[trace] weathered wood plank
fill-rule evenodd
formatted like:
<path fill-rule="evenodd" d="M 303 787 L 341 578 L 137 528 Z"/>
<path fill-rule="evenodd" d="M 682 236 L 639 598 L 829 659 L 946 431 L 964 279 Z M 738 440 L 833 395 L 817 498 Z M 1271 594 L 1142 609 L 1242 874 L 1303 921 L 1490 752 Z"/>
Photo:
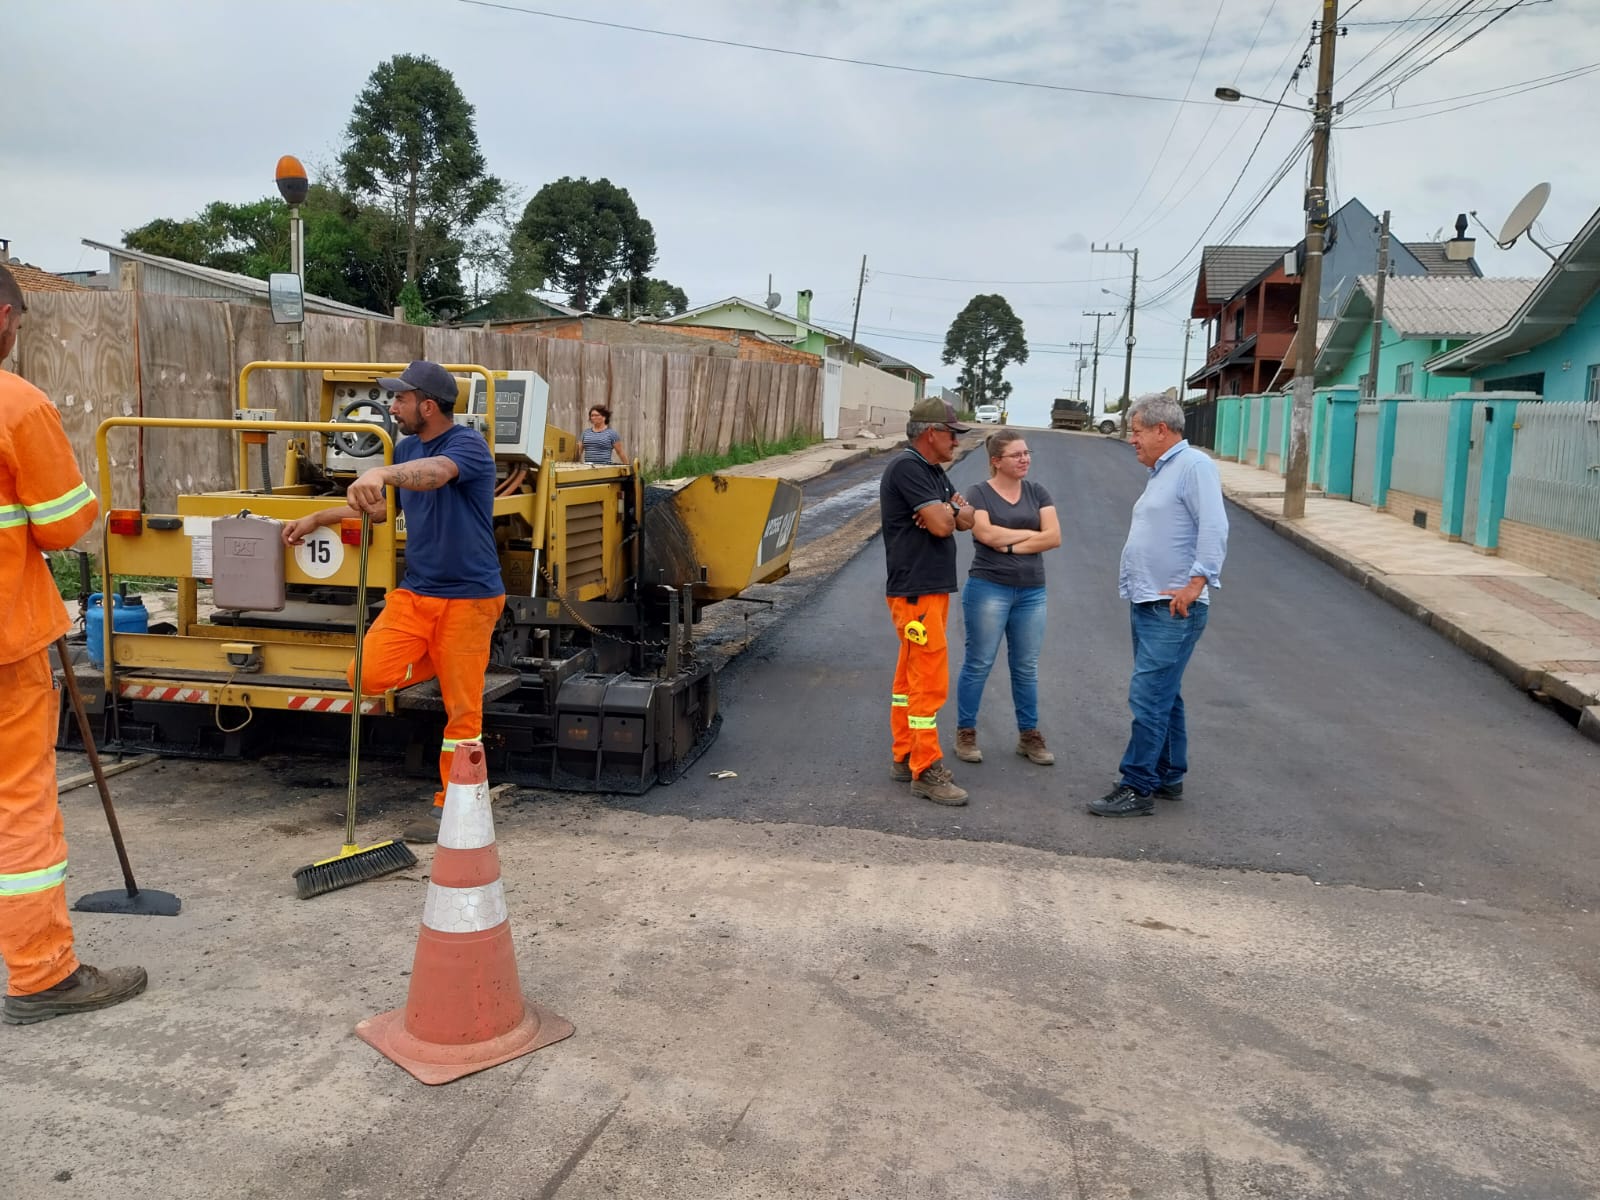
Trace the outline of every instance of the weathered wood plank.
<path fill-rule="evenodd" d="M 45 393 L 56 405 L 80 471 L 97 496 L 100 490 L 95 437 L 100 422 L 109 417 L 139 415 L 138 372 L 134 292 L 66 292 L 30 294 L 28 314 L 22 319 L 11 368 Z M 115 431 L 108 444 L 113 462 L 111 497 L 100 497 L 102 511 L 112 507 L 134 507 L 138 504 L 137 435 L 132 431 Z M 91 530 L 79 547 L 93 550 L 98 534 Z"/>
<path fill-rule="evenodd" d="M 146 294 L 137 296 L 141 391 L 145 417 L 217 419 L 231 418 L 234 386 L 225 306 L 213 300 Z M 143 440 L 143 491 L 147 507 L 156 512 L 173 512 L 178 494 L 227 489 L 237 485 L 236 439 L 225 430 L 145 430 Z M 260 487 L 259 457 L 252 462 L 252 485 Z"/>
<path fill-rule="evenodd" d="M 667 363 L 667 356 L 657 352 L 648 352 L 643 355 L 643 372 L 641 381 L 639 431 L 640 448 L 637 452 L 641 460 L 652 466 L 665 465 L 666 404 L 665 386 Z"/>
<path fill-rule="evenodd" d="M 666 373 L 665 384 L 665 416 L 663 434 L 662 459 L 664 466 L 669 466 L 683 455 L 691 433 L 693 374 L 697 357 L 676 353 L 665 356 Z"/>

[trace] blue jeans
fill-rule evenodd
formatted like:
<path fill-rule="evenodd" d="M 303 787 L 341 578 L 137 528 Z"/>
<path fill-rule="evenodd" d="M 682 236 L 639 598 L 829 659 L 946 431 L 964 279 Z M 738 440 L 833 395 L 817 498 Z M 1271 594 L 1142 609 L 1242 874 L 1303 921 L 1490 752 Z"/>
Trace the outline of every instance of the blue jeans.
<path fill-rule="evenodd" d="M 1019 731 L 1037 729 L 1038 660 L 1046 628 L 1046 587 L 1015 587 L 969 576 L 962 593 L 965 634 L 965 654 L 957 688 L 958 728 L 975 728 L 983 690 L 996 658 L 1002 636 L 1006 639 L 1013 702 Z"/>
<path fill-rule="evenodd" d="M 1208 604 L 1191 603 L 1188 618 L 1176 618 L 1167 602 L 1131 605 L 1131 624 L 1134 664 L 1129 690 L 1129 704 L 1132 714 L 1132 733 L 1120 766 L 1122 782 L 1144 795 L 1159 786 L 1180 783 L 1187 770 L 1187 738 L 1184 706 L 1180 690 L 1183 673 L 1208 620 Z"/>

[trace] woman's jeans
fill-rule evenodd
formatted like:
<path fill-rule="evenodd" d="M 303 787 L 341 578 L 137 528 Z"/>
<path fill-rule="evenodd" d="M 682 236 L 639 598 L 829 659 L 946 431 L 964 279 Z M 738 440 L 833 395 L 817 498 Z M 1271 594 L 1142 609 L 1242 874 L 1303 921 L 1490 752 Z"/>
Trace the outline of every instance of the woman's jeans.
<path fill-rule="evenodd" d="M 976 728 L 982 693 L 998 653 L 1001 637 L 1005 637 L 1014 706 L 1019 732 L 1038 728 L 1037 697 L 1038 661 L 1046 629 L 1046 587 L 1015 587 L 968 576 L 962 595 L 965 636 L 965 653 L 957 690 L 959 728 Z"/>
<path fill-rule="evenodd" d="M 1183 673 L 1207 622 L 1209 605 L 1197 602 L 1190 604 L 1186 619 L 1174 616 L 1167 601 L 1130 605 L 1134 665 L 1128 693 L 1133 725 L 1130 740 L 1120 766 L 1122 782 L 1144 795 L 1152 792 L 1159 786 L 1180 783 L 1187 770 L 1187 738 L 1184 706 L 1180 690 Z"/>

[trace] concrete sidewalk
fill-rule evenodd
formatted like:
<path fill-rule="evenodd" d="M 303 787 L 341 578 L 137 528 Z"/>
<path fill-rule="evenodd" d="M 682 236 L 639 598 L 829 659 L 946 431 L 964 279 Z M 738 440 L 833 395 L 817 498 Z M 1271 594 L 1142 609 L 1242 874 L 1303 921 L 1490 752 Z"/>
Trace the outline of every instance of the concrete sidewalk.
<path fill-rule="evenodd" d="M 1218 459 L 1225 495 L 1276 531 L 1490 665 L 1536 698 L 1550 698 L 1577 712 L 1579 730 L 1600 741 L 1600 598 L 1508 559 L 1481 554 L 1465 543 L 1453 542 L 1361 504 L 1310 494 L 1303 519 L 1289 522 L 1282 517 L 1283 478 L 1251 466 Z"/>

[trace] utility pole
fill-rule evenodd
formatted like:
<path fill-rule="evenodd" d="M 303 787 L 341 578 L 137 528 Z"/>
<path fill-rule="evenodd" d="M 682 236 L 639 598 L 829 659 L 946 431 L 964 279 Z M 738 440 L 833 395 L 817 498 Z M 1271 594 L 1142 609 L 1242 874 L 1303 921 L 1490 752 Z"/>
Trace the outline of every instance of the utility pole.
<path fill-rule="evenodd" d="M 1096 321 L 1091 376 L 1091 401 L 1090 408 L 1091 418 L 1095 415 L 1098 402 L 1098 361 L 1100 354 L 1100 323 L 1102 318 L 1117 315 L 1113 312 L 1084 312 L 1084 316 L 1093 316 Z"/>
<path fill-rule="evenodd" d="M 1192 322 L 1187 317 L 1184 321 L 1185 337 L 1181 370 L 1180 375 L 1180 385 L 1177 395 L 1178 402 L 1182 405 L 1187 393 L 1187 359 L 1192 333 Z"/>
<path fill-rule="evenodd" d="M 1081 378 L 1083 369 L 1086 364 L 1081 352 L 1083 348 L 1088 348 L 1090 344 L 1081 342 L 1071 342 L 1067 345 L 1078 352 L 1076 363 L 1076 375 L 1074 393 L 1074 399 L 1081 401 Z"/>
<path fill-rule="evenodd" d="M 1127 331 L 1125 341 L 1126 350 L 1123 395 L 1120 412 L 1122 433 L 1125 438 L 1128 430 L 1128 411 L 1131 401 L 1131 374 L 1133 353 L 1136 342 L 1134 326 L 1135 320 L 1138 274 L 1138 248 L 1126 249 L 1120 244 L 1114 249 L 1108 245 L 1102 248 L 1091 246 L 1092 253 L 1118 253 L 1132 256 L 1132 279 L 1127 312 Z"/>
<path fill-rule="evenodd" d="M 1385 210 L 1381 218 L 1378 267 L 1371 332 L 1371 342 L 1366 387 L 1363 391 L 1362 399 L 1370 399 L 1376 396 L 1383 322 L 1385 285 L 1388 269 L 1390 242 L 1390 210 Z"/>
<path fill-rule="evenodd" d="M 1310 180 L 1305 199 L 1306 218 L 1305 259 L 1301 271 L 1301 301 L 1296 339 L 1297 357 L 1296 373 L 1291 385 L 1292 397 L 1289 449 L 1282 514 L 1288 520 L 1304 516 L 1308 473 L 1308 446 L 1314 384 L 1314 368 L 1324 247 L 1324 233 L 1328 220 L 1326 183 L 1331 127 L 1334 110 L 1332 95 L 1339 0 L 1322 0 L 1318 80 L 1314 111 Z"/>
<path fill-rule="evenodd" d="M 856 339 L 859 322 L 859 317 L 862 294 L 864 289 L 867 261 L 867 257 L 864 253 L 862 260 L 858 282 L 858 289 L 856 298 L 850 338 L 851 346 L 851 356 L 853 361 L 856 349 Z"/>

